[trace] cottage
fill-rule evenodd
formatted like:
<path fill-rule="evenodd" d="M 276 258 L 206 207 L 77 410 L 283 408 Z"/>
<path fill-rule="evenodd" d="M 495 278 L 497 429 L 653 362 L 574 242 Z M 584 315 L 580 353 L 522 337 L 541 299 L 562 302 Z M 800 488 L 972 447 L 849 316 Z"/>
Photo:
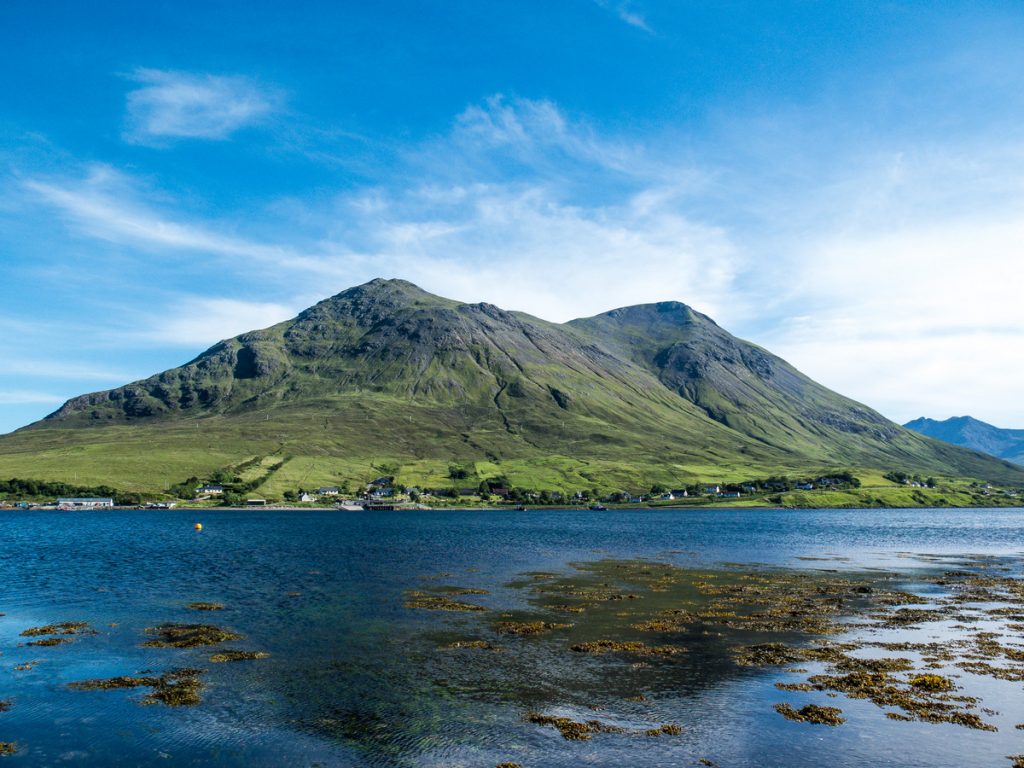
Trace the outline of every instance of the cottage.
<path fill-rule="evenodd" d="M 725 492 L 720 492 L 717 497 L 724 498 L 737 498 L 741 497 L 741 493 L 734 491 L 729 491 Z"/>
<path fill-rule="evenodd" d="M 815 486 L 813 483 L 801 483 L 796 485 L 796 489 L 800 490 L 805 491 L 813 490 Z"/>
<path fill-rule="evenodd" d="M 157 502 L 149 502 L 145 504 L 145 509 L 173 509 L 176 507 L 176 503 L 172 501 L 161 501 Z"/>
<path fill-rule="evenodd" d="M 107 498 L 62 498 L 57 500 L 57 506 L 61 509 L 78 509 L 83 508 L 87 509 L 94 508 L 110 508 L 114 506 L 113 499 Z"/>
<path fill-rule="evenodd" d="M 307 492 L 303 492 L 299 497 L 300 502 L 313 502 L 317 500 L 317 497 Z"/>
<path fill-rule="evenodd" d="M 671 492 L 670 492 L 662 494 L 659 498 L 662 500 L 675 500 L 675 495 Z"/>
<path fill-rule="evenodd" d="M 196 489 L 196 493 L 199 494 L 214 495 L 223 493 L 224 489 L 222 485 L 214 484 L 205 484 Z"/>
<path fill-rule="evenodd" d="M 688 497 L 688 490 L 684 488 L 682 489 L 672 489 L 671 494 L 677 498 Z"/>
<path fill-rule="evenodd" d="M 705 487 L 705 493 L 713 495 L 720 493 L 722 489 L 717 484 L 713 486 L 709 486 Z"/>
<path fill-rule="evenodd" d="M 335 496 L 339 495 L 339 488 L 332 486 L 330 487 L 320 487 L 317 491 L 317 495 L 331 496 Z"/>

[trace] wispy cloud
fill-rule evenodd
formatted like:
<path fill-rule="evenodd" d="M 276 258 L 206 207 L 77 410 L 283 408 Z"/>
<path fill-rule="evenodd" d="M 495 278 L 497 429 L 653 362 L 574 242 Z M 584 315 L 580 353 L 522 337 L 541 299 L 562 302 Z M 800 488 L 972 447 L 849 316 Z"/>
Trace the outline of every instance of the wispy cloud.
<path fill-rule="evenodd" d="M 727 234 L 719 228 L 693 222 L 676 210 L 672 196 L 646 191 L 606 206 L 576 206 L 561 199 L 557 193 L 537 185 L 477 185 L 467 188 L 442 190 L 426 188 L 378 203 L 373 227 L 365 233 L 360 263 L 380 265 L 390 273 L 405 276 L 438 293 L 470 301 L 484 300 L 510 308 L 524 310 L 551 320 L 566 320 L 628 304 L 674 299 L 690 295 L 703 311 L 722 313 L 729 307 L 729 290 L 739 266 L 739 258 Z"/>
<path fill-rule="evenodd" d="M 119 369 L 109 368 L 64 359 L 60 361 L 44 360 L 10 356 L 0 357 L 0 365 L 5 375 L 13 374 L 22 377 L 29 376 L 50 379 L 85 380 L 115 382 L 126 381 L 136 377 Z"/>
<path fill-rule="evenodd" d="M 152 326 L 131 335 L 135 338 L 162 344 L 192 348 L 206 346 L 250 330 L 265 328 L 293 317 L 301 307 L 292 307 L 277 303 L 193 296 L 180 298 L 176 303 L 174 314 L 162 313 L 156 317 Z"/>
<path fill-rule="evenodd" d="M 457 174 L 463 179 L 493 176 L 507 179 L 517 171 L 529 171 L 534 177 L 545 177 L 549 184 L 563 176 L 567 183 L 578 183 L 583 179 L 593 179 L 600 173 L 613 175 L 616 184 L 669 182 L 681 188 L 684 184 L 692 186 L 705 181 L 703 169 L 682 166 L 677 159 L 655 158 L 640 142 L 604 135 L 584 120 L 572 119 L 552 101 L 512 97 L 496 94 L 477 104 L 470 105 L 458 115 L 449 134 L 421 149 L 415 156 L 415 160 L 434 159 L 436 163 L 424 165 L 436 175 Z"/>
<path fill-rule="evenodd" d="M 259 123 L 275 110 L 280 98 L 276 92 L 262 87 L 246 77 L 190 73 L 140 68 L 130 78 L 141 86 L 127 94 L 127 122 L 125 139 L 138 143 L 159 143 L 176 139 L 198 139 L 223 140 L 241 128 Z"/>
<path fill-rule="evenodd" d="M 12 405 L 47 404 L 53 405 L 65 402 L 68 398 L 65 396 L 28 390 L 0 390 L 0 406 Z"/>
<path fill-rule="evenodd" d="M 615 14 L 620 20 L 629 25 L 649 33 L 653 32 L 652 31 L 643 15 L 637 11 L 632 3 L 626 1 L 606 0 L 594 0 L 595 4 L 608 11 Z"/>
<path fill-rule="evenodd" d="M 1024 282 L 1024 227 L 1018 215 L 1024 200 L 1020 179 L 1024 166 L 1019 148 L 1012 145 L 991 149 L 956 147 L 922 150 L 853 169 L 844 182 L 822 190 L 798 225 L 786 234 L 789 253 L 776 277 L 772 312 L 759 327 L 759 339 L 825 384 L 872 405 L 901 422 L 920 415 L 940 418 L 967 413 L 1007 426 L 1019 425 L 1024 415 L 1013 393 L 1024 379 L 1024 359 L 1013 352 L 1024 343 L 1024 310 L 1017 287 Z"/>
<path fill-rule="evenodd" d="M 770 174 L 740 182 L 726 168 L 692 166 L 660 148 L 618 139 L 566 114 L 555 103 L 495 96 L 456 115 L 449 133 L 411 149 L 394 178 L 317 203 L 289 200 L 231 221 L 198 218 L 175 201 L 110 168 L 95 165 L 78 178 L 31 178 L 23 188 L 58 212 L 76 232 L 132 250 L 155 250 L 215 257 L 211 275 L 249 277 L 259 270 L 259 295 L 188 298 L 170 319 L 162 315 L 135 338 L 173 346 L 200 346 L 290 317 L 313 300 L 378 275 L 406 277 L 435 292 L 464 300 L 484 300 L 559 321 L 634 303 L 673 299 L 686 301 L 737 333 L 777 351 L 813 377 L 898 419 L 969 412 L 1000 424 L 1024 426 L 1013 384 L 1024 380 L 1024 358 L 1011 353 L 1024 342 L 1024 306 L 1015 295 L 1024 278 L 1024 226 L 1019 223 L 1024 197 L 1024 151 L 1005 144 L 988 153 L 966 142 L 836 156 L 820 179 Z"/>
<path fill-rule="evenodd" d="M 171 203 L 165 199 L 146 200 L 146 191 L 133 179 L 106 166 L 94 165 L 80 178 L 27 178 L 21 184 L 40 201 L 58 210 L 77 232 L 109 242 L 136 248 L 194 252 L 218 256 L 245 263 L 266 262 L 280 267 L 322 271 L 327 266 L 324 258 L 311 258 L 289 246 L 263 242 L 225 232 L 226 227 L 188 217 L 173 210 L 161 210 Z"/>

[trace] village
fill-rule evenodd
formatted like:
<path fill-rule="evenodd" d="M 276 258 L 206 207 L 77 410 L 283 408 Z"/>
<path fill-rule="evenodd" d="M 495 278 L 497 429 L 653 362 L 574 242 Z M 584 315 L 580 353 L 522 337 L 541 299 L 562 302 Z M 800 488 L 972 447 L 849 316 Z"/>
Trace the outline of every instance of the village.
<path fill-rule="evenodd" d="M 844 471 L 812 478 L 771 477 L 737 483 L 695 483 L 673 488 L 655 483 L 645 492 L 623 490 L 602 493 L 596 489 L 584 489 L 569 493 L 556 490 L 537 490 L 514 487 L 504 478 L 483 479 L 477 486 L 429 488 L 403 485 L 393 476 L 381 476 L 365 484 L 355 485 L 346 480 L 334 485 L 285 491 L 280 499 L 270 499 L 254 494 L 239 493 L 237 485 L 227 482 L 200 482 L 183 495 L 181 486 L 176 487 L 178 499 L 120 498 L 112 489 L 103 488 L 107 495 L 59 495 L 51 499 L 44 499 L 49 484 L 20 485 L 16 480 L 0 483 L 0 492 L 14 490 L 20 498 L 0 499 L 0 508 L 77 510 L 86 509 L 98 510 L 120 508 L 170 510 L 178 507 L 283 508 L 333 508 L 351 511 L 388 511 L 402 509 L 430 509 L 452 507 L 573 507 L 588 506 L 592 509 L 605 509 L 605 505 L 622 506 L 696 506 L 748 497 L 766 497 L 771 494 L 857 488 L 861 483 L 852 473 Z"/>

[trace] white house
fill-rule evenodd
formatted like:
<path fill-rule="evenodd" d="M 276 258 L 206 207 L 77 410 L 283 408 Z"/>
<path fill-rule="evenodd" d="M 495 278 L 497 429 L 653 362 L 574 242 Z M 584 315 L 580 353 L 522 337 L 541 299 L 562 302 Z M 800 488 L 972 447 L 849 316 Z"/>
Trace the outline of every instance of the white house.
<path fill-rule="evenodd" d="M 62 498 L 57 500 L 57 506 L 62 509 L 97 508 L 112 508 L 114 505 L 113 499 L 107 498 Z"/>
<path fill-rule="evenodd" d="M 317 497 L 311 494 L 305 492 L 300 495 L 299 500 L 302 502 L 315 502 Z"/>
<path fill-rule="evenodd" d="M 339 491 L 338 487 L 332 487 L 320 487 L 316 494 L 330 496 L 335 496 L 339 495 Z"/>
<path fill-rule="evenodd" d="M 716 494 L 720 493 L 721 489 L 717 484 L 713 486 L 709 486 L 705 487 L 705 494 Z"/>
<path fill-rule="evenodd" d="M 196 493 L 201 494 L 209 494 L 213 495 L 218 494 L 222 494 L 224 490 L 223 486 L 215 484 L 205 484 L 196 489 Z"/>

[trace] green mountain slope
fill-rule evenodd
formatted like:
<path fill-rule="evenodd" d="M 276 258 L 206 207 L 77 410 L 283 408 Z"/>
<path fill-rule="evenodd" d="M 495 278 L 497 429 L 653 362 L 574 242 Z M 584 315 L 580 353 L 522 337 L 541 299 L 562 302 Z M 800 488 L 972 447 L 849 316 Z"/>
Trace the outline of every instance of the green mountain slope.
<path fill-rule="evenodd" d="M 0 439 L 0 476 L 102 482 L 122 488 L 155 489 L 226 467 L 275 467 L 265 491 L 398 472 L 405 483 L 446 483 L 450 462 L 466 467 L 471 480 L 505 473 L 517 484 L 556 489 L 633 487 L 817 470 L 839 466 L 907 470 L 1024 483 L 1021 468 L 917 435 L 813 382 L 779 358 L 722 330 L 710 319 L 677 302 L 632 307 L 561 325 L 484 304 L 462 304 L 435 296 L 401 280 L 375 280 L 318 303 L 291 321 L 223 341 L 183 366 L 117 389 L 76 397 L 45 419 Z"/>

